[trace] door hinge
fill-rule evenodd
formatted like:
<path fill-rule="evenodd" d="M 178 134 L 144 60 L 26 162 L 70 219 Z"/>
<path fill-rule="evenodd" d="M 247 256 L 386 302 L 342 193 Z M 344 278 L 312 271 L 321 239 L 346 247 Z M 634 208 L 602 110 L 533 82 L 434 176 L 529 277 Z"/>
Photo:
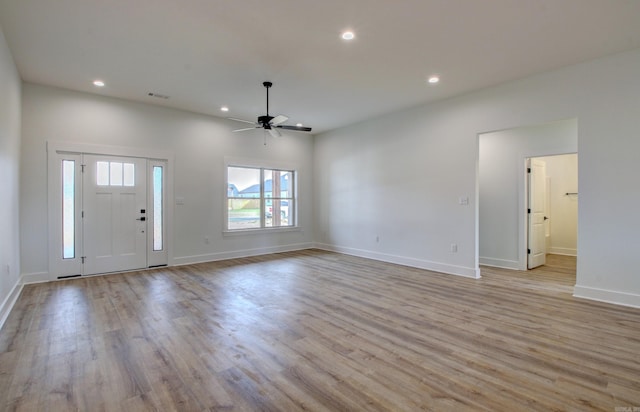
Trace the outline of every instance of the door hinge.
<path fill-rule="evenodd" d="M 81 173 L 84 173 L 85 171 L 85 166 L 87 166 L 83 164 L 79 165 L 81 166 Z"/>
<path fill-rule="evenodd" d="M 527 173 L 531 173 L 531 168 L 527 168 Z M 84 168 L 84 165 L 83 166 Z"/>
<path fill-rule="evenodd" d="M 81 218 L 84 218 L 84 211 L 81 211 Z"/>
<path fill-rule="evenodd" d="M 527 249 L 527 254 L 531 254 L 531 250 L 529 249 Z"/>
<path fill-rule="evenodd" d="M 81 258 L 81 263 L 84 264 L 86 259 L 85 255 L 84 257 L 83 255 Z"/>
<path fill-rule="evenodd" d="M 531 213 L 531 209 L 529 207 L 527 210 L 528 215 L 529 214 Z"/>

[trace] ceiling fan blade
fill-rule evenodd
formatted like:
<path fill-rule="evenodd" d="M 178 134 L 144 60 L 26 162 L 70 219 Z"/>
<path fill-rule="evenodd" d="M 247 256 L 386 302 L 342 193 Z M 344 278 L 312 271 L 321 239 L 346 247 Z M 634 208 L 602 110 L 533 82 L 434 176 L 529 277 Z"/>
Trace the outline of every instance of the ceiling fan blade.
<path fill-rule="evenodd" d="M 275 127 L 287 130 L 297 131 L 304 132 L 311 132 L 312 128 L 310 127 L 297 126 L 281 125 L 276 125 Z"/>
<path fill-rule="evenodd" d="M 256 127 L 244 128 L 233 130 L 233 132 L 240 132 L 244 131 L 253 130 L 261 127 L 257 126 L 254 126 Z"/>
<path fill-rule="evenodd" d="M 270 123 L 273 125 L 277 125 L 281 123 L 283 123 L 288 120 L 288 117 L 283 115 L 278 115 L 272 119 Z"/>
<path fill-rule="evenodd" d="M 281 133 L 277 130 L 273 128 L 270 128 L 266 129 L 270 134 L 272 137 L 276 137 L 276 138 L 281 136 Z"/>
<path fill-rule="evenodd" d="M 256 122 L 252 121 L 242 120 L 244 119 L 233 118 L 229 117 L 227 119 L 239 122 L 251 124 L 256 124 Z"/>

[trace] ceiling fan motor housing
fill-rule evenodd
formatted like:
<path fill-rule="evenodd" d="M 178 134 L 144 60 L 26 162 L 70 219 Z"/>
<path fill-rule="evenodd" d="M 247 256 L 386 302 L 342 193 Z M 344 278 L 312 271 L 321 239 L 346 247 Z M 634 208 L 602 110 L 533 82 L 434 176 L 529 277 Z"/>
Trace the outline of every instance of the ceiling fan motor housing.
<path fill-rule="evenodd" d="M 258 119 L 258 123 L 259 123 L 265 127 L 269 126 L 269 125 L 271 121 L 274 117 L 273 116 L 265 115 L 263 116 L 259 116 Z"/>

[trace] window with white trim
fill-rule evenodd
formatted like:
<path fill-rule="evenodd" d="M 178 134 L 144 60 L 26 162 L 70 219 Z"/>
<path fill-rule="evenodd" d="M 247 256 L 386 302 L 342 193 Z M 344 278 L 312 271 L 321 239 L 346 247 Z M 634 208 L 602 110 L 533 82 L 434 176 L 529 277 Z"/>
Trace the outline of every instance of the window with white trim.
<path fill-rule="evenodd" d="M 75 160 L 62 159 L 62 259 L 74 259 L 76 256 L 76 214 L 75 208 L 76 202 L 76 164 Z"/>
<path fill-rule="evenodd" d="M 284 170 L 269 168 L 250 167 L 231 165 L 227 167 L 227 191 L 226 195 L 227 211 L 227 230 L 231 231 L 253 229 L 288 227 L 295 226 L 295 180 L 296 174 L 294 170 Z"/>
<path fill-rule="evenodd" d="M 153 232 L 152 236 L 153 246 L 152 251 L 161 251 L 164 249 L 163 238 L 164 231 L 163 226 L 164 219 L 163 218 L 163 210 L 164 198 L 163 194 L 164 190 L 164 172 L 163 174 L 164 167 L 159 165 L 153 165 L 152 168 L 152 191 L 151 189 L 153 207 L 152 212 Z"/>

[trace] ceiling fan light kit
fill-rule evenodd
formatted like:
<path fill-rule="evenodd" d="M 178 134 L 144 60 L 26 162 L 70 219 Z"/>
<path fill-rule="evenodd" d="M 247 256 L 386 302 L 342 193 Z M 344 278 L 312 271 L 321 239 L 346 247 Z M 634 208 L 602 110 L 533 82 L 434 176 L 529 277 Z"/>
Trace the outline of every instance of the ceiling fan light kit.
<path fill-rule="evenodd" d="M 253 122 L 241 119 L 233 118 L 228 118 L 231 120 L 255 125 L 250 127 L 233 130 L 233 132 L 239 132 L 261 128 L 268 132 L 272 137 L 280 137 L 281 133 L 276 129 L 290 130 L 300 132 L 311 132 L 312 128 L 310 127 L 287 125 L 281 124 L 288 120 L 288 117 L 283 115 L 273 116 L 269 116 L 269 89 L 273 86 L 273 82 L 266 81 L 262 83 L 266 90 L 267 97 L 266 100 L 266 115 L 258 116 L 257 122 Z"/>

